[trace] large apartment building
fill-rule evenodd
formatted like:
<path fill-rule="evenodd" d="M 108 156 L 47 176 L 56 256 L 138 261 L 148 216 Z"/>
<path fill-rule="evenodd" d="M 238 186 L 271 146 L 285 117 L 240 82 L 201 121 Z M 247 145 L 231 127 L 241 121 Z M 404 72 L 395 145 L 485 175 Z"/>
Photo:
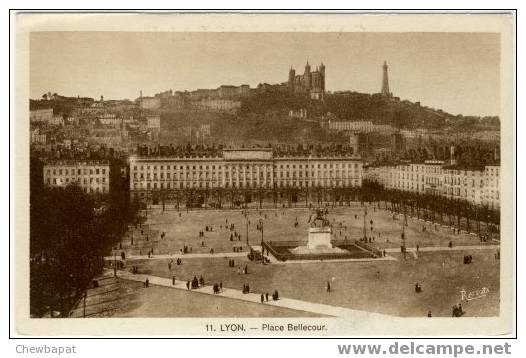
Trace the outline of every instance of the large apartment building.
<path fill-rule="evenodd" d="M 140 198 L 147 196 L 148 192 L 164 190 L 217 189 L 270 189 L 293 188 L 336 188 L 359 187 L 362 182 L 362 162 L 359 157 L 349 156 L 315 156 L 275 156 L 272 149 L 226 149 L 220 154 L 214 157 L 130 157 L 130 189 L 132 197 Z"/>
<path fill-rule="evenodd" d="M 43 175 L 44 185 L 52 187 L 64 187 L 70 184 L 75 183 L 87 193 L 92 194 L 104 194 L 109 192 L 110 188 L 110 166 L 108 161 L 87 161 L 65 160 L 59 160 L 57 161 L 51 161 L 44 164 L 43 171 Z"/>
<path fill-rule="evenodd" d="M 485 166 L 484 170 L 464 169 L 444 165 L 444 161 L 427 161 L 423 163 L 412 163 L 375 167 L 368 167 L 365 171 L 364 178 L 378 183 L 388 189 L 394 189 L 424 194 L 439 195 L 454 199 L 465 200 L 477 205 L 487 205 L 494 208 L 500 207 L 499 190 L 499 166 Z"/>

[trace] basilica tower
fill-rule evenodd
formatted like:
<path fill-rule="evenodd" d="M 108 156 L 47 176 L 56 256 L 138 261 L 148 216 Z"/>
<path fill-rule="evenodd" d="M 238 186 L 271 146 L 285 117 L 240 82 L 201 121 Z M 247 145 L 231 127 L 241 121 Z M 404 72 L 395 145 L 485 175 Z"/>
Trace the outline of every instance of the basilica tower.
<path fill-rule="evenodd" d="M 305 67 L 304 76 L 304 85 L 307 90 L 310 90 L 311 86 L 311 77 L 312 79 L 311 71 L 311 67 L 308 61 L 307 62 Z"/>
<path fill-rule="evenodd" d="M 294 91 L 295 79 L 296 75 L 295 74 L 295 70 L 291 67 L 289 71 L 288 84 L 290 90 L 293 91 Z"/>

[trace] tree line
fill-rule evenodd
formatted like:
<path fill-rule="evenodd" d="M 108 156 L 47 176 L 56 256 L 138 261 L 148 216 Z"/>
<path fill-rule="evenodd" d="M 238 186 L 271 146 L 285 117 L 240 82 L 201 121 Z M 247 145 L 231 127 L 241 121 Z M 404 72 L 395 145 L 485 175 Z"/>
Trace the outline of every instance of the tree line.
<path fill-rule="evenodd" d="M 402 214 L 409 215 L 442 224 L 446 224 L 450 226 L 455 226 L 459 229 L 463 229 L 469 232 L 476 232 L 479 234 L 491 234 L 500 232 L 500 210 L 497 208 L 491 208 L 486 205 L 476 205 L 466 200 L 453 199 L 438 195 L 426 194 L 384 188 L 381 184 L 375 182 L 364 180 L 362 184 L 361 193 L 361 200 L 366 202 L 375 203 L 380 207 L 382 202 L 384 203 L 384 208 Z"/>
<path fill-rule="evenodd" d="M 66 315 L 88 286 L 96 275 L 101 273 L 103 265 L 103 256 L 111 253 L 111 249 L 125 232 L 129 224 L 134 224 L 140 221 L 138 204 L 130 201 L 126 192 L 117 191 L 107 195 L 97 197 L 89 196 L 77 185 L 70 185 L 64 188 L 41 188 L 41 190 L 32 190 L 30 196 L 30 314 L 35 317 L 41 317 L 52 312 L 58 312 L 61 317 Z"/>

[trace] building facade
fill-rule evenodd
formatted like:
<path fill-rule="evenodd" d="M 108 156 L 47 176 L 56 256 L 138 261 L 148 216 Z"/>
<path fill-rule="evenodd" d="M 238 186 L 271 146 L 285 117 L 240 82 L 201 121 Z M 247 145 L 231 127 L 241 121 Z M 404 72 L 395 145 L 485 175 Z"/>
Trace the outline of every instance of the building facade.
<path fill-rule="evenodd" d="M 395 128 L 389 125 L 375 124 L 371 121 L 350 121 L 332 120 L 328 120 L 328 129 L 334 131 L 354 132 L 367 133 L 371 133 L 373 132 L 381 134 L 388 135 L 392 134 L 396 132 Z"/>
<path fill-rule="evenodd" d="M 345 131 L 360 132 L 369 133 L 373 131 L 374 126 L 372 121 L 337 121 L 329 120 L 328 126 L 329 130 L 340 131 Z"/>
<path fill-rule="evenodd" d="M 47 137 L 45 133 L 41 133 L 39 129 L 38 128 L 32 131 L 31 132 L 31 144 L 36 144 L 45 145 Z"/>
<path fill-rule="evenodd" d="M 220 156 L 204 158 L 188 157 L 138 157 L 130 158 L 130 190 L 133 197 L 140 198 L 146 196 L 148 191 L 171 190 L 228 189 L 266 190 L 292 188 L 300 189 L 313 188 L 339 188 L 360 187 L 362 183 L 362 163 L 360 157 L 276 157 L 271 149 L 232 149 L 223 151 Z"/>
<path fill-rule="evenodd" d="M 110 164 L 106 161 L 78 161 L 68 160 L 66 161 L 52 161 L 44 164 L 43 171 L 44 185 L 52 187 L 64 187 L 70 184 L 76 183 L 85 192 L 91 194 L 104 194 L 109 192 L 110 188 Z"/>
<path fill-rule="evenodd" d="M 160 131 L 161 120 L 159 115 L 153 115 L 149 116 L 146 116 L 147 128 L 147 129 L 152 130 Z"/>
<path fill-rule="evenodd" d="M 492 208 L 500 208 L 499 171 L 501 166 L 489 165 L 482 170 L 466 169 L 444 166 L 444 161 L 427 161 L 423 163 L 411 163 L 388 166 L 368 167 L 364 172 L 364 179 L 376 182 L 388 189 L 407 191 L 423 194 L 439 195 L 452 199 L 464 200 L 476 205 L 486 205 Z"/>
<path fill-rule="evenodd" d="M 288 116 L 291 118 L 303 119 L 307 119 L 308 117 L 307 109 L 303 108 L 302 108 L 298 110 L 290 110 Z"/>
<path fill-rule="evenodd" d="M 218 99 L 209 98 L 205 99 L 202 99 L 198 101 L 193 102 L 192 105 L 194 109 L 202 111 L 221 112 L 235 112 L 240 109 L 241 105 L 241 101 L 226 99 Z"/>
<path fill-rule="evenodd" d="M 101 124 L 111 126 L 118 126 L 122 123 L 122 119 L 117 117 L 115 114 L 111 114 L 107 113 L 98 117 L 98 121 L 99 120 Z"/>
<path fill-rule="evenodd" d="M 161 99 L 157 97 L 140 97 L 138 100 L 139 105 L 141 109 L 151 110 L 155 110 L 160 108 L 161 104 Z"/>
<path fill-rule="evenodd" d="M 500 173 L 500 166 L 493 165 L 489 166 L 486 166 L 484 170 L 484 195 L 482 200 L 484 204 L 490 207 L 500 207 L 500 179 L 499 181 Z"/>
<path fill-rule="evenodd" d="M 31 110 L 30 113 L 30 122 L 33 123 L 39 123 L 43 122 L 48 123 L 53 119 L 53 109 L 39 109 L 35 110 Z"/>

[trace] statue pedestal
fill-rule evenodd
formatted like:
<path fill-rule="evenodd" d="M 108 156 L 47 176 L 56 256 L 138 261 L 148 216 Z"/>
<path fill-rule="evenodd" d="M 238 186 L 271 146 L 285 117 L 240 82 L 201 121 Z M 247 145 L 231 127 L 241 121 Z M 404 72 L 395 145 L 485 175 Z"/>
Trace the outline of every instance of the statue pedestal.
<path fill-rule="evenodd" d="M 311 249 L 320 248 L 320 247 L 327 248 L 332 248 L 331 239 L 332 233 L 330 227 L 316 227 L 312 228 L 309 228 L 307 248 Z"/>

